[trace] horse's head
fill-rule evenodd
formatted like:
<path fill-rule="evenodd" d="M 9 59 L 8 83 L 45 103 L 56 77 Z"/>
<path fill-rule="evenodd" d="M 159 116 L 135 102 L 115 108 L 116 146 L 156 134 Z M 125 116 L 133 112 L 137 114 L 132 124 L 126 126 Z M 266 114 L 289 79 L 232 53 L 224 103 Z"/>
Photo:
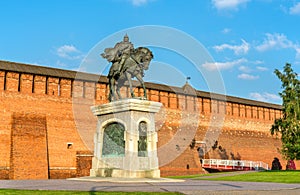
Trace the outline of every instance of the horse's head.
<path fill-rule="evenodd" d="M 143 69 L 146 70 L 149 68 L 150 61 L 153 59 L 153 55 L 151 51 L 147 48 L 143 47 L 138 47 L 136 50 L 136 55 L 138 56 L 139 60 L 139 62 L 143 64 Z"/>

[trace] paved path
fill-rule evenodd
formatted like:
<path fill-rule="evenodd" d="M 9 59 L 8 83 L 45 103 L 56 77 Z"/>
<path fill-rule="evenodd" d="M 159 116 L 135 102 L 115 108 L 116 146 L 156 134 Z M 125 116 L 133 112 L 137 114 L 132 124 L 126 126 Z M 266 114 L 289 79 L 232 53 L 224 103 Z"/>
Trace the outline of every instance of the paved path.
<path fill-rule="evenodd" d="M 128 179 L 118 180 L 111 178 L 106 179 L 96 178 L 80 178 L 82 179 L 70 180 L 64 180 L 60 179 L 56 180 L 0 180 L 0 188 L 19 189 L 46 190 L 62 190 L 85 191 L 93 192 L 96 191 L 122 191 L 127 192 L 132 191 L 155 192 L 164 192 L 168 191 L 173 192 L 179 192 L 190 195 L 205 194 L 214 194 L 218 195 L 223 194 L 264 194 L 290 194 L 300 194 L 300 184 L 284 184 L 272 183 L 240 182 L 218 181 L 192 180 L 179 180 L 179 181 L 171 179 L 170 180 L 163 178 L 161 180 L 155 179 L 132 180 Z"/>

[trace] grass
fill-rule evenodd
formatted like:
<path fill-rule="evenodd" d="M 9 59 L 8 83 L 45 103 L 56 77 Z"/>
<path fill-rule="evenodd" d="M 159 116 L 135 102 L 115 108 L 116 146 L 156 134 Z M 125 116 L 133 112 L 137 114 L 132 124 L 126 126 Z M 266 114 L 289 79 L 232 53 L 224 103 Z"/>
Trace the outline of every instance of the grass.
<path fill-rule="evenodd" d="M 166 178 L 179 179 L 193 179 L 201 177 L 210 176 L 212 176 L 219 175 L 233 173 L 231 172 L 218 172 L 216 173 L 201 174 L 193 175 L 189 175 L 173 176 L 169 176 Z"/>
<path fill-rule="evenodd" d="M 234 181 L 253 182 L 266 182 L 285 183 L 300 183 L 300 171 L 264 171 L 260 172 L 256 172 L 231 176 L 222 176 L 214 178 L 206 178 L 200 177 L 196 179 L 205 180 L 209 180 L 228 181 Z"/>
<path fill-rule="evenodd" d="M 41 195 L 39 194 L 46 195 L 181 195 L 181 193 L 171 192 L 91 192 L 71 191 L 58 191 L 38 190 L 22 190 L 4 189 L 0 189 L 0 194 L 7 195 Z"/>

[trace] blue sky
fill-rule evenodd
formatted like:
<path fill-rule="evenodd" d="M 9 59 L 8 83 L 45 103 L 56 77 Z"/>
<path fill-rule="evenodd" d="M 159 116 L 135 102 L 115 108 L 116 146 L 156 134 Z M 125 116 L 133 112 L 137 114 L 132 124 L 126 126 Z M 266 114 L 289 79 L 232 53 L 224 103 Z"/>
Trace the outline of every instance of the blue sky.
<path fill-rule="evenodd" d="M 153 52 L 155 57 L 145 78 L 146 81 L 178 86 L 184 85 L 186 77 L 191 76 L 190 84 L 198 90 L 213 91 L 211 82 L 223 82 L 223 91 L 216 91 L 229 95 L 273 103 L 281 103 L 278 93 L 280 89 L 280 82 L 273 72 L 275 68 L 281 69 L 287 61 L 291 63 L 295 72 L 300 72 L 300 0 L 191 0 L 187 1 L 175 0 L 32 0 L 0 0 L 0 59 L 9 61 L 27 63 L 71 70 L 79 70 L 101 74 L 106 74 L 109 64 L 103 59 L 99 55 L 104 47 L 112 47 L 116 41 L 121 41 L 124 34 L 128 33 L 130 39 L 135 46 L 149 46 Z M 207 56 L 198 61 L 189 54 L 194 53 L 200 56 Z M 174 33 L 178 40 L 164 37 Z M 191 48 L 184 44 L 193 39 L 195 44 L 191 43 Z M 142 39 L 154 41 L 155 45 Z M 164 39 L 162 44 L 158 44 L 160 39 Z M 92 55 L 94 59 L 88 59 Z"/>

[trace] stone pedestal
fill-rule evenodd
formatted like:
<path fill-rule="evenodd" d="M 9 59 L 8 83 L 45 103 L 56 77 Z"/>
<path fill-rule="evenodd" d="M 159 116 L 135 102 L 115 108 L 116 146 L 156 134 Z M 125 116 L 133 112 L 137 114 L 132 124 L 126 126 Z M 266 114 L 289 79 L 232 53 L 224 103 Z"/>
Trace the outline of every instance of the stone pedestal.
<path fill-rule="evenodd" d="M 136 99 L 126 99 L 92 107 L 92 111 L 98 118 L 97 130 L 94 137 L 94 156 L 92 162 L 92 168 L 90 171 L 90 176 L 103 177 L 148 178 L 160 178 L 160 173 L 158 164 L 157 149 L 157 133 L 155 129 L 155 123 L 154 116 L 160 109 L 162 103 Z"/>

